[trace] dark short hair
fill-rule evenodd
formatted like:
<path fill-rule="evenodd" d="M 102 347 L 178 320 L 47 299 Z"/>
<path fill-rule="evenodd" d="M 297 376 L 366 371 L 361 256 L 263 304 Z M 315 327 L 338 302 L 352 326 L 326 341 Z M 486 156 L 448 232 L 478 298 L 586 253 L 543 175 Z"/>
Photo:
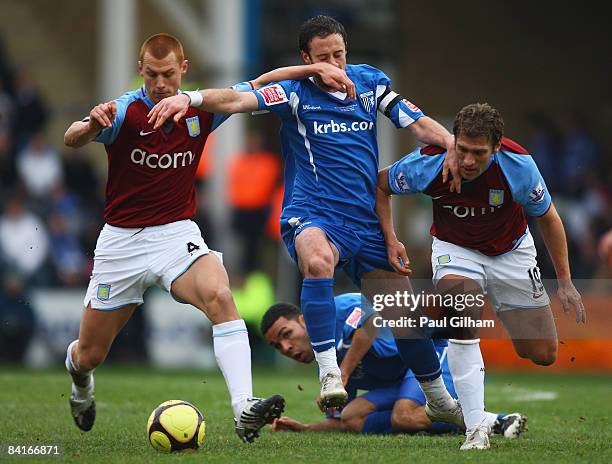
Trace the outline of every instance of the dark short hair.
<path fill-rule="evenodd" d="M 469 137 L 475 137 L 486 136 L 493 146 L 498 144 L 503 136 L 504 132 L 504 121 L 499 111 L 493 107 L 486 103 L 475 103 L 463 107 L 457 114 L 454 121 L 453 130 L 456 139 L 461 135 Z"/>
<path fill-rule="evenodd" d="M 308 20 L 301 25 L 299 32 L 299 48 L 306 53 L 310 53 L 310 41 L 315 37 L 325 38 L 326 37 L 333 34 L 339 34 L 342 36 L 345 46 L 347 45 L 347 36 L 346 31 L 343 25 L 335 19 L 329 16 L 319 15 Z"/>
<path fill-rule="evenodd" d="M 270 307 L 263 316 L 260 325 L 261 334 L 265 336 L 266 333 L 270 328 L 280 317 L 284 317 L 287 319 L 297 319 L 302 314 L 300 309 L 295 305 L 287 303 L 279 303 Z"/>

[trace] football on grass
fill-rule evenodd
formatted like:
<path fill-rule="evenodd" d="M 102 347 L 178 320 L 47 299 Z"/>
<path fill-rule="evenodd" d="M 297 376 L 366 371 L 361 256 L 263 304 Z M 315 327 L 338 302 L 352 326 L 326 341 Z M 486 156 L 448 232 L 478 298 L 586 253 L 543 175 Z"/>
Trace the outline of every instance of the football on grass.
<path fill-rule="evenodd" d="M 149 441 L 156 450 L 166 453 L 197 450 L 203 442 L 205 437 L 205 422 L 201 413 L 195 406 L 188 402 L 180 400 L 170 400 L 159 405 L 150 415 L 147 426 L 147 430 Z"/>

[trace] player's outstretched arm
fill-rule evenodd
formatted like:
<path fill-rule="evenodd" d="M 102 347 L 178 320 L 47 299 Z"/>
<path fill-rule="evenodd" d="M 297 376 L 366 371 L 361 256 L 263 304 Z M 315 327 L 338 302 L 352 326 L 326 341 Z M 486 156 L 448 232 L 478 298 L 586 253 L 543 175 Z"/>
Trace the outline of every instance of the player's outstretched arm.
<path fill-rule="evenodd" d="M 571 306 L 575 309 L 577 323 L 586 322 L 586 314 L 581 297 L 572 282 L 571 277 L 568 256 L 568 250 L 564 226 L 552 202 L 549 209 L 543 216 L 537 218 L 537 222 L 550 256 L 553 262 L 558 282 L 558 295 L 560 299 L 565 313 L 569 314 Z"/>
<path fill-rule="evenodd" d="M 408 277 L 412 272 L 409 268 L 410 261 L 407 255 L 404 245 L 398 240 L 394 230 L 391 205 L 391 197 L 392 193 L 388 181 L 389 167 L 379 170 L 377 183 L 376 206 L 376 210 L 387 249 L 388 257 L 388 261 L 395 271 Z"/>
<path fill-rule="evenodd" d="M 80 147 L 94 140 L 99 133 L 105 128 L 112 127 L 113 122 L 117 112 L 117 107 L 115 101 L 98 104 L 91 110 L 88 119 L 81 121 L 75 121 L 67 130 L 64 136 L 64 141 L 65 145 L 74 148 Z"/>
<path fill-rule="evenodd" d="M 335 91 L 346 92 L 349 98 L 356 99 L 355 87 L 354 83 L 349 79 L 345 71 L 328 63 L 314 63 L 316 64 L 303 65 L 279 68 L 268 72 L 251 81 L 254 90 L 271 83 L 286 80 L 302 80 L 310 77 L 317 76 L 324 85 Z"/>
<path fill-rule="evenodd" d="M 214 113 L 227 114 L 234 114 L 254 111 L 258 109 L 258 103 L 257 98 L 252 92 L 239 92 L 232 89 L 205 89 L 207 90 L 185 92 L 162 100 L 155 105 L 148 114 L 148 119 L 149 123 L 154 125 L 154 129 L 159 129 L 168 118 L 172 117 L 176 124 L 187 113 L 189 106 L 199 107 L 204 110 Z"/>
<path fill-rule="evenodd" d="M 424 116 L 408 126 L 414 137 L 422 143 L 434 145 L 446 148 L 447 153 L 443 167 L 443 183 L 448 181 L 448 173 L 451 172 L 450 188 L 451 192 L 461 193 L 461 178 L 459 170 L 459 165 L 455 148 L 455 143 L 454 136 L 447 131 L 440 123 L 429 117 Z"/>
<path fill-rule="evenodd" d="M 341 422 L 339 419 L 329 418 L 325 421 L 320 423 L 305 424 L 289 417 L 282 417 L 278 419 L 275 419 L 271 426 L 273 431 L 290 431 L 294 432 L 315 431 L 322 431 L 320 430 L 333 431 L 344 430 Z"/>

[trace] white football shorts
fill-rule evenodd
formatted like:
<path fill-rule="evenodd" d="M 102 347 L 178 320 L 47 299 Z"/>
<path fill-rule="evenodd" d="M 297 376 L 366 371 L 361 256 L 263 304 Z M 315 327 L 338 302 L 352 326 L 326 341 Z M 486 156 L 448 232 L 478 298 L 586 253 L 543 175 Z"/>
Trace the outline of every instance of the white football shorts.
<path fill-rule="evenodd" d="M 142 304 L 144 292 L 151 286 L 156 285 L 170 292 L 172 283 L 190 268 L 198 258 L 212 252 L 222 260 L 221 253 L 210 250 L 205 242 L 197 225 L 192 220 L 182 220 L 164 225 L 141 228 L 121 228 L 106 224 L 101 231 L 96 245 L 93 270 L 84 301 L 84 307 L 91 303 L 91 308 L 103 310 L 114 310 L 133 303 Z"/>
<path fill-rule="evenodd" d="M 548 295 L 543 285 L 539 269 L 537 265 L 537 255 L 532 235 L 528 230 L 517 248 L 501 255 L 495 256 L 486 256 L 478 251 L 433 238 L 431 258 L 434 284 L 446 275 L 453 274 L 464 276 L 479 283 L 496 312 L 517 309 L 532 309 L 544 307 L 550 303 Z"/>

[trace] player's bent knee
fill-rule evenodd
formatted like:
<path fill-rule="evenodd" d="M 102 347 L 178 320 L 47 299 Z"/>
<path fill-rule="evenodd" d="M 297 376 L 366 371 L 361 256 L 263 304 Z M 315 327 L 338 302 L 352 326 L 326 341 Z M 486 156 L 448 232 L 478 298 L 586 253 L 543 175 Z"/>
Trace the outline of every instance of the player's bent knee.
<path fill-rule="evenodd" d="M 307 278 L 324 278 L 333 276 L 334 269 L 333 256 L 327 257 L 319 255 L 315 255 L 317 256 L 312 256 L 305 260 L 303 268 L 304 276 Z"/>
<path fill-rule="evenodd" d="M 209 311 L 222 313 L 229 309 L 233 308 L 234 304 L 233 296 L 229 287 L 225 286 L 221 286 L 213 290 L 208 291 L 204 297 L 204 302 L 207 307 Z"/>
<path fill-rule="evenodd" d="M 78 356 L 77 360 L 78 368 L 82 371 L 88 371 L 94 369 L 103 363 L 107 355 L 107 351 L 103 349 L 97 347 L 91 346 L 82 346 L 78 345 Z"/>
<path fill-rule="evenodd" d="M 551 365 L 556 361 L 557 355 L 557 346 L 548 344 L 540 348 L 535 351 L 530 358 L 535 364 L 543 366 L 547 366 Z"/>

